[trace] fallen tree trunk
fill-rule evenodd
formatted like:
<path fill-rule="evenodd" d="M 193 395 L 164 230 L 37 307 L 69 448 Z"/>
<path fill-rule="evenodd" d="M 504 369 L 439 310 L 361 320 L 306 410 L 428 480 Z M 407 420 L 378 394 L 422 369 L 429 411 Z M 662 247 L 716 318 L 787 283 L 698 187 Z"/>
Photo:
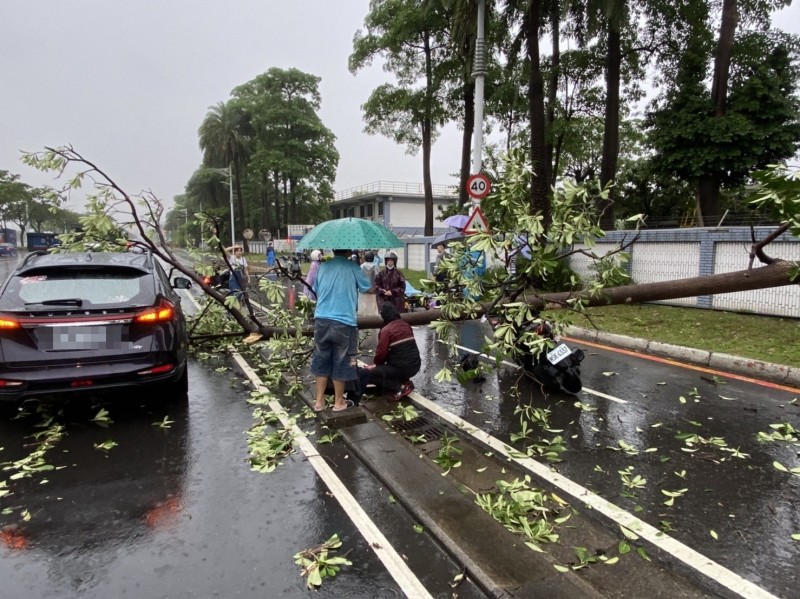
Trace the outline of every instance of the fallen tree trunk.
<path fill-rule="evenodd" d="M 797 268 L 797 263 L 783 260 L 776 260 L 767 266 L 721 274 L 651 283 L 630 285 L 603 289 L 601 296 L 593 296 L 586 292 L 564 292 L 544 294 L 526 299 L 527 303 L 538 310 L 568 308 L 571 300 L 582 299 L 591 307 L 625 304 L 636 304 L 654 301 L 755 290 L 797 284 L 790 278 L 793 269 Z M 426 325 L 443 318 L 441 309 L 431 309 L 426 311 L 401 314 L 402 319 L 413 326 Z M 255 330 L 243 331 L 243 335 L 250 334 L 249 342 L 286 334 L 295 336 L 299 330 L 293 328 L 259 327 Z M 371 316 L 358 318 L 358 329 L 376 329 L 384 325 L 380 317 Z M 466 315 L 456 320 L 462 321 L 478 318 L 485 314 L 490 304 L 478 303 L 472 315 Z M 307 328 L 299 331 L 302 335 L 313 335 L 313 329 Z"/>
<path fill-rule="evenodd" d="M 728 273 L 652 283 L 638 284 L 603 289 L 602 295 L 594 297 L 585 292 L 568 292 L 552 293 L 530 298 L 527 303 L 538 309 L 556 309 L 566 307 L 568 301 L 578 299 L 585 300 L 589 306 L 595 307 L 607 305 L 632 304 L 689 297 L 746 291 L 790 285 L 794 283 L 790 278 L 792 270 L 797 267 L 797 263 L 783 260 L 777 260 L 766 266 Z M 402 315 L 403 320 L 412 325 L 425 325 L 442 318 L 441 309 L 433 309 L 423 312 L 415 312 Z M 379 317 L 358 318 L 359 329 L 378 328 L 383 324 Z M 477 308 L 477 318 L 484 314 L 489 304 L 480 304 Z"/>

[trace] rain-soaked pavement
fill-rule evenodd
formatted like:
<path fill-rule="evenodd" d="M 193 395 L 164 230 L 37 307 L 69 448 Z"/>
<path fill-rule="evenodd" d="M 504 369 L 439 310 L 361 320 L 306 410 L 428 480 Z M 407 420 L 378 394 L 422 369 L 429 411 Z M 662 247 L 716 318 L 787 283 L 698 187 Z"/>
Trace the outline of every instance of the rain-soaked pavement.
<path fill-rule="evenodd" d="M 291 556 L 338 533 L 353 565 L 322 585 L 320 596 L 361 597 L 400 597 L 403 592 L 301 453 L 289 455 L 273 473 L 259 474 L 249 469 L 246 430 L 254 424 L 248 389 L 223 364 L 191 362 L 189 405 L 107 405 L 112 423 L 93 422 L 98 407 L 84 404 L 13 420 L 0 419 L 0 462 L 8 465 L 31 455 L 46 437 L 50 442 L 41 457 L 46 468 L 17 479 L 18 467 L 0 471 L 0 597 L 300 597 L 309 594 Z M 800 430 L 800 392 L 730 378 L 569 341 L 588 352 L 582 368 L 584 391 L 576 396 L 543 396 L 523 380 L 523 400 L 549 410 L 547 438 L 561 435 L 567 448 L 552 466 L 561 473 L 779 597 L 797 597 L 800 544 L 790 536 L 800 532 L 800 477 L 776 468 L 775 461 L 789 469 L 800 465 L 797 443 L 757 440 L 758 432 L 775 433 L 774 425 L 788 423 Z M 370 517 L 435 597 L 451 597 L 451 583 L 459 569 L 428 535 L 415 532 L 415 522 L 343 444 L 317 446 Z M 460 417 L 522 450 L 526 442 L 511 443 L 510 435 L 519 431 L 519 416 L 509 390 L 520 374 L 510 366 L 490 371 L 484 384 L 437 383 L 433 378 L 447 356 L 447 349 L 422 327 L 415 330 L 423 358 L 423 370 L 415 379 L 417 392 Z M 460 327 L 460 345 L 478 350 L 488 327 L 476 321 Z M 641 487 L 625 487 L 620 471 L 627 470 L 646 479 Z M 458 597 L 481 597 L 481 593 L 467 581 L 457 588 Z M 313 431 L 313 420 L 302 427 Z"/>
<path fill-rule="evenodd" d="M 319 544 L 337 532 L 353 564 L 322 585 L 319 597 L 399 597 L 404 595 L 329 491 L 300 454 L 289 455 L 273 473 L 260 474 L 250 470 L 245 431 L 254 424 L 247 391 L 229 374 L 192 362 L 189 404 L 155 407 L 134 401 L 124 406 L 105 404 L 111 421 L 102 425 L 92 421 L 99 407 L 87 403 L 12 420 L 0 419 L 0 462 L 14 462 L 31 454 L 35 434 L 62 425 L 60 438 L 51 437 L 51 447 L 42 454 L 42 463 L 57 468 L 7 482 L 12 494 L 0 499 L 0 596 L 6 599 L 37 597 L 303 597 L 308 593 L 292 557 L 297 552 Z M 445 597 L 458 570 L 426 535 L 414 532 L 414 523 L 366 470 L 339 447 L 329 451 L 363 508 L 381 525 L 385 535 L 418 568 L 425 587 Z M 461 588 L 460 597 L 481 597 L 468 583 Z M 97 448 L 109 440 L 117 444 L 109 450 Z M 14 470 L 3 472 L 0 480 L 13 477 Z"/>
<path fill-rule="evenodd" d="M 576 396 L 563 395 L 547 398 L 523 381 L 523 397 L 535 406 L 549 409 L 550 438 L 560 434 L 567 447 L 554 469 L 745 578 L 780 597 L 800 597 L 800 543 L 791 536 L 800 532 L 800 476 L 777 469 L 775 462 L 792 469 L 800 465 L 800 443 L 758 439 L 758 433 L 773 434 L 782 423 L 800 429 L 800 391 L 743 381 L 713 373 L 589 346 L 572 339 L 568 342 L 588 353 L 582 365 L 584 390 Z M 511 443 L 510 435 L 521 430 L 514 400 L 503 399 L 520 373 L 510 365 L 488 375 L 485 384 L 436 383 L 434 377 L 447 353 L 446 347 L 432 339 L 429 331 L 419 330 L 416 337 L 423 350 L 423 372 L 416 377 L 418 392 L 467 421 L 521 450 L 526 442 Z M 459 345 L 479 350 L 489 325 L 474 322 L 462 326 Z M 628 481 L 638 474 L 646 480 L 642 487 L 625 487 L 621 471 L 631 468 Z M 672 500 L 662 491 L 684 491 Z"/>

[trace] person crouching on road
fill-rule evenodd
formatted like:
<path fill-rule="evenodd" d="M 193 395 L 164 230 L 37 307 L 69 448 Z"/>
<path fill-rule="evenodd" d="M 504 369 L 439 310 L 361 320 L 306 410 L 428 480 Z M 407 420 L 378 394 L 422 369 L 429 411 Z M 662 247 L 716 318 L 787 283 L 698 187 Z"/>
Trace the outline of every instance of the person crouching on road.
<path fill-rule="evenodd" d="M 358 369 L 359 386 L 355 394 L 347 394 L 356 406 L 360 403 L 361 396 L 368 385 L 375 384 L 384 391 L 392 394 L 388 401 L 393 402 L 400 401 L 414 390 L 414 386 L 410 379 L 418 373 L 421 367 L 421 360 L 419 350 L 415 340 L 412 327 L 402 319 L 392 303 L 386 301 L 380 311 L 384 324 L 379 333 L 377 347 L 372 366 L 368 365 Z"/>
<path fill-rule="evenodd" d="M 406 312 L 405 303 L 405 298 L 406 282 L 401 272 L 396 268 L 397 262 L 397 255 L 392 251 L 388 251 L 384 257 L 385 267 L 376 276 L 374 283 L 378 304 L 379 311 L 386 302 L 393 304 L 398 313 L 402 313 Z"/>
<path fill-rule="evenodd" d="M 357 341 L 358 337 L 357 316 L 358 294 L 370 290 L 370 284 L 360 267 L 348 259 L 350 250 L 334 250 L 334 258 L 319 265 L 314 288 L 317 298 L 314 327 L 314 350 L 310 368 L 316 379 L 316 394 L 315 411 L 321 411 L 326 408 L 325 393 L 329 377 L 333 380 L 334 394 L 333 411 L 342 411 L 348 407 L 344 397 L 346 382 L 357 379 Z"/>

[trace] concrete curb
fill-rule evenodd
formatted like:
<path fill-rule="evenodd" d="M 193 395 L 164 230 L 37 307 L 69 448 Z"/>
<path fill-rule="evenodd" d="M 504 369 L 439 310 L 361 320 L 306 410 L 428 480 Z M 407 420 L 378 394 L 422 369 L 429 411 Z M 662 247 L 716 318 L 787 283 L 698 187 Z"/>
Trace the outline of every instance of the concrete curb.
<path fill-rule="evenodd" d="M 636 352 L 664 357 L 678 361 L 710 368 L 789 386 L 800 388 L 800 368 L 792 367 L 723 353 L 697 349 L 595 330 L 571 326 L 565 329 L 565 334 L 578 340 L 585 340 L 631 350 Z"/>

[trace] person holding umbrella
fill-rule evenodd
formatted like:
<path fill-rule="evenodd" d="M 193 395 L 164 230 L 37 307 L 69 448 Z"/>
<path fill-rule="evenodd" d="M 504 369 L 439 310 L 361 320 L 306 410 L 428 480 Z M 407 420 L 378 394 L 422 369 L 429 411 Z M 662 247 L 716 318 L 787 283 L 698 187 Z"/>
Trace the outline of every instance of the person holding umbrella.
<path fill-rule="evenodd" d="M 325 392 L 329 378 L 333 380 L 334 394 L 333 412 L 344 411 L 348 406 L 344 397 L 346 383 L 357 379 L 358 332 L 357 318 L 358 294 L 367 292 L 372 286 L 359 266 L 348 259 L 352 252 L 348 249 L 334 249 L 334 258 L 319 265 L 314 285 L 317 301 L 315 308 L 314 335 L 314 349 L 310 369 L 315 378 L 316 392 L 315 411 L 322 411 L 326 407 Z"/>

